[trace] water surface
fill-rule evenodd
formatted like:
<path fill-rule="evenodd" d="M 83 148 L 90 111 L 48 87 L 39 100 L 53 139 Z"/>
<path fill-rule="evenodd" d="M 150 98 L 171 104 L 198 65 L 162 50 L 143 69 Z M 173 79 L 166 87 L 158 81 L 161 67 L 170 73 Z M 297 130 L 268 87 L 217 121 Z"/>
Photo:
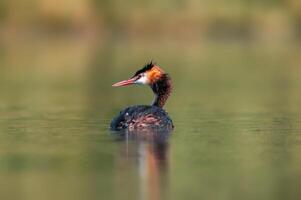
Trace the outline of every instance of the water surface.
<path fill-rule="evenodd" d="M 84 41 L 51 41 L 47 40 L 47 49 L 44 43 L 6 44 L 1 50 L 0 98 L 0 199 L 65 199 L 214 199 L 254 199 L 258 200 L 297 199 L 301 196 L 299 188 L 301 181 L 301 159 L 299 154 L 301 150 L 300 69 L 299 46 L 292 44 L 256 44 L 245 42 L 203 42 L 181 45 L 176 43 L 143 45 L 129 41 L 103 41 L 97 44 Z M 115 137 L 108 129 L 110 121 L 120 109 L 133 104 L 146 104 L 152 101 L 152 91 L 145 87 L 110 88 L 112 83 L 131 76 L 142 64 L 154 57 L 162 67 L 173 76 L 175 90 L 166 107 L 175 125 L 175 129 L 167 142 L 153 143 Z M 144 50 L 145 46 L 152 47 Z"/>

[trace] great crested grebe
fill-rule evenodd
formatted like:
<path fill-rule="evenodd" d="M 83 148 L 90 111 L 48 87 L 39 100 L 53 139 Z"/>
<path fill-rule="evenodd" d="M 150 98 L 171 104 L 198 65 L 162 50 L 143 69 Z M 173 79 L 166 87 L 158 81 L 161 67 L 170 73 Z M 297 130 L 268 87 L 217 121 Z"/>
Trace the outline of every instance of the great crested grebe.
<path fill-rule="evenodd" d="M 165 104 L 172 91 L 172 82 L 170 76 L 166 73 L 158 66 L 154 63 L 150 62 L 141 69 L 136 72 L 131 78 L 127 80 L 121 81 L 112 85 L 112 86 L 116 87 L 130 85 L 134 84 L 145 85 L 149 85 L 151 88 L 155 96 L 153 103 L 150 105 L 136 105 L 128 107 L 121 111 L 112 121 L 110 126 L 112 131 L 120 131 L 122 130 L 130 132 L 135 132 L 137 133 L 152 130 L 152 131 L 169 132 L 174 128 L 173 123 L 167 113 L 162 109 Z"/>

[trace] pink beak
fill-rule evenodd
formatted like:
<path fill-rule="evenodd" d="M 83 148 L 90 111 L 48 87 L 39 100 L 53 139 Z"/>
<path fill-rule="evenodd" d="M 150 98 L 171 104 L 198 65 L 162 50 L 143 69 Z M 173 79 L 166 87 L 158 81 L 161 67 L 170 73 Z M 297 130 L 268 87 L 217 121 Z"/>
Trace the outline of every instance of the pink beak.
<path fill-rule="evenodd" d="M 114 84 L 111 86 L 116 87 L 125 86 L 134 84 L 136 79 L 135 78 L 131 78 L 131 79 L 121 81 Z"/>

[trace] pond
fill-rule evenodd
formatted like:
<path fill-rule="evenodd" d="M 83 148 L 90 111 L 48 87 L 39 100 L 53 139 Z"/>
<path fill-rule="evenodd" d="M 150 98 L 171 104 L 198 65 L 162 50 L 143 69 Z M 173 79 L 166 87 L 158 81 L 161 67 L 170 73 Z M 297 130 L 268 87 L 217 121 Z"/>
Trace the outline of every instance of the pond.
<path fill-rule="evenodd" d="M 74 39 L 51 40 L 48 38 L 43 41 L 4 44 L 1 48 L 0 59 L 1 66 L 0 71 L 0 199 L 52 200 L 83 199 L 223 199 L 247 199 L 266 200 L 299 199 L 301 192 L 299 188 L 301 184 L 301 109 L 300 105 L 301 99 L 301 70 L 300 47 L 295 44 L 273 44 L 255 43 L 248 41 L 203 41 L 180 43 L 174 41 L 154 43 L 150 41 L 138 42 L 110 39 L 96 42 Z M 152 58 L 173 78 L 174 90 L 165 108 L 173 120 L 175 128 L 167 142 L 155 143 L 116 137 L 109 130 L 110 120 L 123 108 L 129 105 L 151 103 L 152 93 L 148 87 L 136 87 L 112 88 L 110 84 L 129 77 Z"/>

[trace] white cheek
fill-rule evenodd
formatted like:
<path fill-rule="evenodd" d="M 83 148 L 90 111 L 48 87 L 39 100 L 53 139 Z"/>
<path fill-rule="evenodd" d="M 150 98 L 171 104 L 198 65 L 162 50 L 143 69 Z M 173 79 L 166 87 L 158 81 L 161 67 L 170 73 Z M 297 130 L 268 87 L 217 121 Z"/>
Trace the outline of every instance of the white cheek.
<path fill-rule="evenodd" d="M 146 76 L 142 76 L 142 77 L 134 82 L 137 84 L 148 84 L 148 81 Z"/>

